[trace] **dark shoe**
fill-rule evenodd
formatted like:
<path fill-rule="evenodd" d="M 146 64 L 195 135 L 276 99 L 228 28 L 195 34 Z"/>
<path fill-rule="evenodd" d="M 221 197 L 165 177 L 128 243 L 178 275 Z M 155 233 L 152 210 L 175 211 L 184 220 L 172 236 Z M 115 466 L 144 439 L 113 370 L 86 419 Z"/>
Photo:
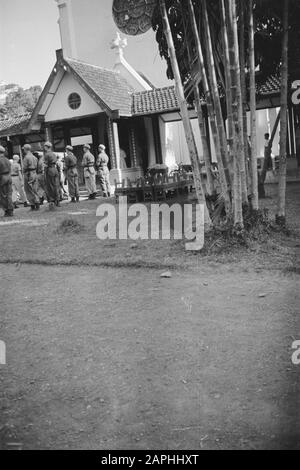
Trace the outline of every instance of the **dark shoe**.
<path fill-rule="evenodd" d="M 5 212 L 4 217 L 13 217 L 14 213 L 13 215 L 13 210 L 8 210 L 6 211 Z"/>
<path fill-rule="evenodd" d="M 75 203 L 76 201 L 74 197 L 72 198 L 71 199 L 71 203 Z"/>
<path fill-rule="evenodd" d="M 23 204 L 25 208 L 29 206 L 27 202 L 26 202 Z"/>
<path fill-rule="evenodd" d="M 35 206 L 35 210 L 38 211 L 40 210 L 40 204 L 36 204 Z"/>
<path fill-rule="evenodd" d="M 36 206 L 34 205 L 29 206 L 31 207 L 31 211 L 35 211 L 36 210 Z"/>
<path fill-rule="evenodd" d="M 41 197 L 40 200 L 40 205 L 43 205 L 44 203 L 44 197 Z"/>
<path fill-rule="evenodd" d="M 79 197 L 76 198 L 76 199 L 77 204 L 78 203 L 80 202 Z"/>

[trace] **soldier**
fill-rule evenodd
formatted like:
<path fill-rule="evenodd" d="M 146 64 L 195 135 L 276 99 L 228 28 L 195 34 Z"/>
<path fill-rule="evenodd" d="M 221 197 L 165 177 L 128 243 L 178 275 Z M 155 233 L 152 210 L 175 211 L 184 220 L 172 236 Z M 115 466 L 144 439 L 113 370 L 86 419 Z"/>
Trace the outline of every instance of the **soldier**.
<path fill-rule="evenodd" d="M 94 164 L 95 166 L 95 159 L 93 155 L 91 154 L 90 150 L 90 146 L 89 144 L 85 144 L 83 148 L 84 152 L 84 154 L 82 162 L 82 166 L 84 169 L 84 173 L 85 183 L 88 194 L 90 200 L 92 200 L 96 198 L 96 174 Z"/>
<path fill-rule="evenodd" d="M 31 149 L 31 144 L 25 144 L 23 148 L 25 155 L 23 160 L 24 182 L 25 189 L 26 195 L 32 210 L 39 210 L 40 206 L 40 202 L 38 194 L 37 168 L 38 161 L 36 157 L 32 154 Z"/>
<path fill-rule="evenodd" d="M 77 159 L 73 152 L 73 146 L 66 146 L 66 155 L 64 159 L 64 168 L 65 174 L 68 184 L 68 188 L 72 203 L 79 202 L 79 185 L 78 178 L 77 163 Z"/>
<path fill-rule="evenodd" d="M 44 165 L 44 158 L 42 154 L 38 152 L 33 153 L 36 157 L 38 161 L 37 166 L 37 172 L 38 190 L 38 194 L 40 201 L 40 205 L 43 205 L 46 195 L 45 190 L 45 186 Z"/>
<path fill-rule="evenodd" d="M 106 147 L 102 144 L 100 145 L 99 146 L 99 152 L 100 152 L 98 156 L 97 163 L 98 174 L 100 179 L 100 184 L 103 192 L 103 196 L 106 197 L 110 197 L 111 190 L 109 178 L 109 170 L 108 168 L 109 158 L 105 151 Z"/>
<path fill-rule="evenodd" d="M 24 181 L 21 168 L 19 155 L 15 154 L 11 162 L 11 166 L 12 188 L 12 199 L 14 207 L 17 208 L 18 198 L 20 198 L 21 203 L 26 207 L 28 206 L 25 192 L 24 187 Z"/>
<path fill-rule="evenodd" d="M 0 204 L 5 212 L 4 216 L 9 217 L 13 216 L 12 190 L 11 169 L 11 165 L 9 161 L 5 156 L 5 148 L 0 145 Z"/>
<path fill-rule="evenodd" d="M 60 206 L 60 188 L 59 173 L 57 167 L 57 158 L 56 154 L 52 150 L 52 145 L 49 141 L 44 144 L 45 156 L 44 154 L 45 176 L 45 187 L 46 191 L 47 199 L 49 203 L 49 208 L 53 209 L 55 205 L 58 207 Z"/>

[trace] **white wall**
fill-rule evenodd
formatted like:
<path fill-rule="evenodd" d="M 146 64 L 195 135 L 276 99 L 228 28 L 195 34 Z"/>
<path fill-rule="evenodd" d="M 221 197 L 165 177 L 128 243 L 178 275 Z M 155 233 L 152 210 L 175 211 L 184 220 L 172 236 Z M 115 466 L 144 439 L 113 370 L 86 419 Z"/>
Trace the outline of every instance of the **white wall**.
<path fill-rule="evenodd" d="M 94 114 L 102 112 L 102 110 L 72 76 L 72 75 L 66 72 L 45 115 L 45 122 L 55 121 Z M 71 109 L 68 103 L 68 96 L 74 92 L 78 93 L 81 97 L 81 106 L 76 110 Z"/>
<path fill-rule="evenodd" d="M 264 134 L 268 133 L 271 135 L 276 119 L 277 114 L 280 108 L 270 108 L 269 110 L 265 109 L 266 110 L 259 110 L 256 112 L 257 126 L 257 154 L 258 158 L 264 158 Z M 279 140 L 280 124 L 279 124 L 273 143 L 272 150 L 273 155 L 279 155 Z M 247 113 L 248 125 L 248 129 L 250 129 L 250 113 Z"/>
<path fill-rule="evenodd" d="M 176 163 L 190 164 L 190 159 L 188 149 L 186 142 L 184 130 L 182 121 L 163 123 L 160 118 L 161 145 L 162 144 L 163 161 L 169 166 L 169 162 L 175 159 Z M 258 157 L 264 157 L 264 134 L 268 132 L 271 133 L 275 123 L 278 110 L 278 108 L 272 108 L 268 110 L 259 110 L 256 112 L 257 116 L 257 143 Z M 199 156 L 202 161 L 203 159 L 203 148 L 202 146 L 200 132 L 197 119 L 191 119 L 192 126 L 194 133 Z M 274 155 L 278 155 L 279 150 L 279 131 L 280 127 L 279 125 L 273 143 L 272 151 Z M 210 140 L 212 155 L 212 161 L 216 161 L 214 142 L 213 143 L 212 134 L 210 131 Z M 247 113 L 248 125 L 248 130 L 250 127 L 250 113 Z"/>

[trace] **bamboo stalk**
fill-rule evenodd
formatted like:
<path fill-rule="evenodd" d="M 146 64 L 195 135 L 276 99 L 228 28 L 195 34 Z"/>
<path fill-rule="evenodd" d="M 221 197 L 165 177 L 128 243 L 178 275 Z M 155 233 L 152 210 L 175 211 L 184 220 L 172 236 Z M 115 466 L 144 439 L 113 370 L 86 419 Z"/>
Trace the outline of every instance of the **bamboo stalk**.
<path fill-rule="evenodd" d="M 237 19 L 236 8 L 236 0 L 231 0 L 232 10 L 232 22 L 234 43 L 235 57 L 236 88 L 237 103 L 238 109 L 239 134 L 241 143 L 239 150 L 240 168 L 241 179 L 242 193 L 242 198 L 243 204 L 248 204 L 248 197 L 246 175 L 246 165 L 244 149 L 243 115 L 242 98 L 241 84 L 240 63 L 239 49 L 238 34 Z"/>
<path fill-rule="evenodd" d="M 223 183 L 222 186 L 225 190 L 225 204 L 227 204 L 227 214 L 231 214 L 231 204 L 229 194 L 229 189 L 231 185 L 230 175 L 228 165 L 229 157 L 227 147 L 227 140 L 224 122 L 222 112 L 218 87 L 215 68 L 209 23 L 206 0 L 203 0 L 203 25 L 205 37 L 206 53 L 207 51 L 206 60 L 209 80 L 208 91 L 211 97 L 215 113 L 220 145 L 221 157 L 221 161 L 222 165 L 219 165 L 219 169 L 220 177 Z"/>
<path fill-rule="evenodd" d="M 188 106 L 184 94 L 184 90 L 181 78 L 175 50 L 175 48 L 167 12 L 165 0 L 160 0 L 160 6 L 164 28 L 164 32 L 168 46 L 168 47 L 175 83 L 178 101 L 184 128 L 186 140 L 189 151 L 193 171 L 196 194 L 199 202 L 205 201 L 204 191 L 201 178 L 199 158 L 194 135 L 188 112 Z"/>
<path fill-rule="evenodd" d="M 242 129 L 240 123 L 238 91 L 238 78 L 236 58 L 237 57 L 235 47 L 233 20 L 233 11 L 232 0 L 227 0 L 225 3 L 225 18 L 228 41 L 229 64 L 231 84 L 232 104 L 234 127 L 234 157 L 233 161 L 234 169 L 233 173 L 234 177 L 233 186 L 234 204 L 234 225 L 238 228 L 243 228 L 242 196 L 241 164 L 240 154 L 241 154 L 243 148 L 241 138 Z"/>
<path fill-rule="evenodd" d="M 257 145 L 256 122 L 256 95 L 255 72 L 255 60 L 254 37 L 253 5 L 253 0 L 249 0 L 249 63 L 250 85 L 250 109 L 251 131 L 251 168 L 252 190 L 252 206 L 254 210 L 258 210 L 259 206 L 258 197 L 258 182 L 257 159 Z"/>
<path fill-rule="evenodd" d="M 252 184 L 251 173 L 248 166 L 249 158 L 248 138 L 247 123 L 247 95 L 246 76 L 245 41 L 245 10 L 246 8 L 244 0 L 240 0 L 240 16 L 239 39 L 240 67 L 241 88 L 242 98 L 242 104 L 243 126 L 243 142 L 244 146 L 245 166 L 246 174 L 247 194 L 249 194 L 249 186 L 250 188 L 250 194 L 252 191 Z"/>
<path fill-rule="evenodd" d="M 287 139 L 287 112 L 288 104 L 287 106 L 288 88 L 288 48 L 289 4 L 289 0 L 284 0 L 283 7 L 283 30 L 282 53 L 281 82 L 281 96 L 280 103 L 281 101 L 280 120 L 280 149 L 279 172 L 278 197 L 278 211 L 276 219 L 279 224 L 285 224 L 286 214 L 285 210 L 286 200 L 286 161 L 287 157 L 286 153 Z"/>

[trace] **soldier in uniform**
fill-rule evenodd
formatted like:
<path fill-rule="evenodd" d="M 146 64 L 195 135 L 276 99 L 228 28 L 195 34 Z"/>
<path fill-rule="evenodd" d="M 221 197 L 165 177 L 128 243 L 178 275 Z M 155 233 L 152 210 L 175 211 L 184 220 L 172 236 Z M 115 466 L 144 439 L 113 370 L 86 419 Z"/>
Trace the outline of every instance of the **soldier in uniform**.
<path fill-rule="evenodd" d="M 25 156 L 23 160 L 24 182 L 25 189 L 26 195 L 32 210 L 39 210 L 40 206 L 40 200 L 38 194 L 37 166 L 38 162 L 37 158 L 32 154 L 31 149 L 31 144 L 25 144 L 23 149 Z"/>
<path fill-rule="evenodd" d="M 38 161 L 37 166 L 37 172 L 38 190 L 38 194 L 40 201 L 40 205 L 43 205 L 46 196 L 45 189 L 44 165 L 44 158 L 42 154 L 38 152 L 34 153 Z"/>
<path fill-rule="evenodd" d="M 57 158 L 56 154 L 52 150 L 52 145 L 49 141 L 44 144 L 45 156 L 44 154 L 45 182 L 45 186 L 47 198 L 49 205 L 50 209 L 53 209 L 55 204 L 58 208 L 60 205 L 60 186 L 59 173 L 57 167 Z"/>
<path fill-rule="evenodd" d="M 77 163 L 77 159 L 73 152 L 73 146 L 66 146 L 66 155 L 64 159 L 64 168 L 65 174 L 68 184 L 68 188 L 72 203 L 79 202 L 79 185 L 78 178 Z"/>
<path fill-rule="evenodd" d="M 106 147 L 102 144 L 100 145 L 99 146 L 99 153 L 97 161 L 97 166 L 100 183 L 104 198 L 105 197 L 110 197 L 111 190 L 109 178 L 109 170 L 108 168 L 109 158 L 105 151 Z"/>
<path fill-rule="evenodd" d="M 11 162 L 11 166 L 12 188 L 12 199 L 14 207 L 17 208 L 17 205 L 19 198 L 24 207 L 28 206 L 25 192 L 24 187 L 24 181 L 21 168 L 19 155 L 15 154 Z"/>
<path fill-rule="evenodd" d="M 11 167 L 9 160 L 5 156 L 5 148 L 0 145 L 0 206 L 4 209 L 5 213 L 4 216 L 9 217 L 13 216 L 12 190 Z"/>
<path fill-rule="evenodd" d="M 90 146 L 89 144 L 85 144 L 83 148 L 84 152 L 84 154 L 82 162 L 82 166 L 84 169 L 84 173 L 85 183 L 88 194 L 89 199 L 91 200 L 96 198 L 96 180 L 95 163 L 95 159 L 93 155 L 91 154 L 90 150 Z"/>

